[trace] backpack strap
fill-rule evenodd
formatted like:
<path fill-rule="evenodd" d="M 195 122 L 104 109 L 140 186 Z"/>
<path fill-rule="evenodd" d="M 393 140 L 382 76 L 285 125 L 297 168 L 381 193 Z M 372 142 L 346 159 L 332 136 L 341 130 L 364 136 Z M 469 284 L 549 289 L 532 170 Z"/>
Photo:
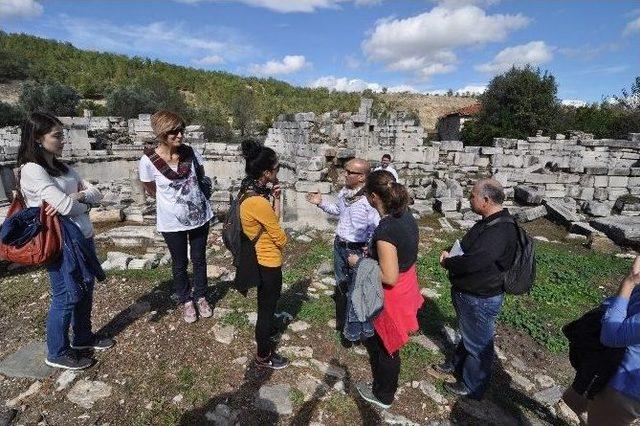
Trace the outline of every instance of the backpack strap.
<path fill-rule="evenodd" d="M 253 191 L 249 190 L 241 194 L 238 199 L 238 210 L 243 201 L 244 202 L 247 199 L 254 196 L 260 196 L 260 195 Z M 264 231 L 264 225 L 263 227 L 260 223 L 261 226 L 257 235 L 253 239 L 249 240 L 255 245 Z"/>

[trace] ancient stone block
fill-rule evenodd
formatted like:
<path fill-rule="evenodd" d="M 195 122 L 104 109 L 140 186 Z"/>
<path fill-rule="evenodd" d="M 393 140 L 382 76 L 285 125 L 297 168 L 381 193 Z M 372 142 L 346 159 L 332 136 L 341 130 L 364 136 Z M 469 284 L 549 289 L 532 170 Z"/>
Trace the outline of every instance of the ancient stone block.
<path fill-rule="evenodd" d="M 571 222 L 575 222 L 580 221 L 580 217 L 564 203 L 558 201 L 546 200 L 545 203 L 548 213 L 550 219 L 555 221 L 562 225 L 566 226 L 570 226 Z"/>
<path fill-rule="evenodd" d="M 558 174 L 548 174 L 532 173 L 528 173 L 523 176 L 523 181 L 527 183 L 542 184 L 558 183 Z"/>
<path fill-rule="evenodd" d="M 542 203 L 542 200 L 545 194 L 545 191 L 543 187 L 535 186 L 516 186 L 514 189 L 514 196 L 516 201 L 522 204 L 529 205 L 537 205 Z"/>
<path fill-rule="evenodd" d="M 327 194 L 331 192 L 331 184 L 328 182 L 317 182 L 297 181 L 295 184 L 295 190 L 299 192 L 318 192 L 322 194 Z"/>
<path fill-rule="evenodd" d="M 458 199 L 454 198 L 436 198 L 434 204 L 435 210 L 441 213 L 452 211 L 456 211 L 458 207 Z"/>
<path fill-rule="evenodd" d="M 540 206 L 524 209 L 514 214 L 515 219 L 520 222 L 529 222 L 547 215 L 547 210 L 545 206 L 541 205 Z"/>
<path fill-rule="evenodd" d="M 594 192 L 594 188 L 588 188 L 584 187 L 586 188 L 581 188 L 580 193 L 578 197 L 581 201 L 582 200 L 588 201 L 593 199 Z"/>
<path fill-rule="evenodd" d="M 463 142 L 461 141 L 441 141 L 440 149 L 444 151 L 463 151 L 464 147 Z"/>
<path fill-rule="evenodd" d="M 629 182 L 629 178 L 625 176 L 609 176 L 608 183 L 609 187 L 613 187 L 618 188 L 627 187 Z"/>

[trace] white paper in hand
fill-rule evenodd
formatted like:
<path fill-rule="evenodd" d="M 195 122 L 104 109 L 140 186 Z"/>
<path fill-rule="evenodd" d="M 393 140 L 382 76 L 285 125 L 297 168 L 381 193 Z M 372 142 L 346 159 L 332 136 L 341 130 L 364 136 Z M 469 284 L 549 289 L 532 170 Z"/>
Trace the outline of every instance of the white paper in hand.
<path fill-rule="evenodd" d="M 451 249 L 449 255 L 451 257 L 460 256 L 464 254 L 464 253 L 461 247 L 460 242 L 459 240 L 456 240 Z"/>

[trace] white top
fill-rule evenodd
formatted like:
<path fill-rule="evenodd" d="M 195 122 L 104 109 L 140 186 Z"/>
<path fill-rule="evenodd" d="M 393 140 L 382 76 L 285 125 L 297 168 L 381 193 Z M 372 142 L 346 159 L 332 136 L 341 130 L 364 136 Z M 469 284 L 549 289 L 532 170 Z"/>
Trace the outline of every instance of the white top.
<path fill-rule="evenodd" d="M 79 227 L 86 238 L 94 236 L 94 230 L 88 215 L 86 205 L 73 199 L 68 195 L 82 191 L 85 195 L 85 203 L 98 204 L 102 198 L 100 191 L 88 182 L 82 179 L 74 169 L 68 166 L 68 172 L 60 176 L 50 176 L 42 166 L 32 162 L 28 162 L 21 167 L 20 184 L 26 207 L 40 207 L 43 200 L 55 208 L 59 214 L 69 217 Z"/>
<path fill-rule="evenodd" d="M 139 177 L 142 182 L 156 182 L 156 201 L 157 231 L 162 232 L 178 232 L 197 228 L 203 225 L 213 217 L 211 206 L 199 187 L 194 163 L 191 164 L 191 173 L 186 178 L 171 180 L 165 177 L 153 164 L 147 155 L 143 155 L 139 163 Z M 195 157 L 200 165 L 204 165 L 204 159 L 199 153 L 193 150 Z M 177 170 L 177 165 L 169 165 L 173 170 Z"/>
<path fill-rule="evenodd" d="M 359 197 L 361 198 L 348 206 L 346 199 L 347 190 L 344 188 L 339 192 L 337 203 L 330 203 L 324 200 L 318 205 L 324 212 L 332 215 L 339 216 L 339 221 L 336 230 L 336 235 L 343 240 L 350 242 L 368 242 L 379 223 L 380 217 L 377 211 L 370 205 L 365 196 Z"/>
<path fill-rule="evenodd" d="M 396 170 L 390 165 L 385 168 L 384 168 L 381 166 L 376 167 L 374 170 L 375 171 L 380 170 L 384 170 L 389 172 L 394 176 L 396 181 L 398 181 L 398 174 Z"/>

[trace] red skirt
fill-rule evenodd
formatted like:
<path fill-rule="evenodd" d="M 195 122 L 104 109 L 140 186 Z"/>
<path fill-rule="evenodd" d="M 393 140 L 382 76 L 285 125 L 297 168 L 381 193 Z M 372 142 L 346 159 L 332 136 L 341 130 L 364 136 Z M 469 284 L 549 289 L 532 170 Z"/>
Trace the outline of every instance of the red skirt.
<path fill-rule="evenodd" d="M 382 311 L 373 321 L 375 331 L 379 336 L 389 354 L 393 354 L 406 344 L 409 339 L 409 334 L 418 330 L 417 310 L 423 305 L 424 300 L 419 290 L 416 266 L 414 263 L 410 269 L 399 274 L 396 284 L 392 286 L 383 285 L 384 293 L 384 305 Z"/>

